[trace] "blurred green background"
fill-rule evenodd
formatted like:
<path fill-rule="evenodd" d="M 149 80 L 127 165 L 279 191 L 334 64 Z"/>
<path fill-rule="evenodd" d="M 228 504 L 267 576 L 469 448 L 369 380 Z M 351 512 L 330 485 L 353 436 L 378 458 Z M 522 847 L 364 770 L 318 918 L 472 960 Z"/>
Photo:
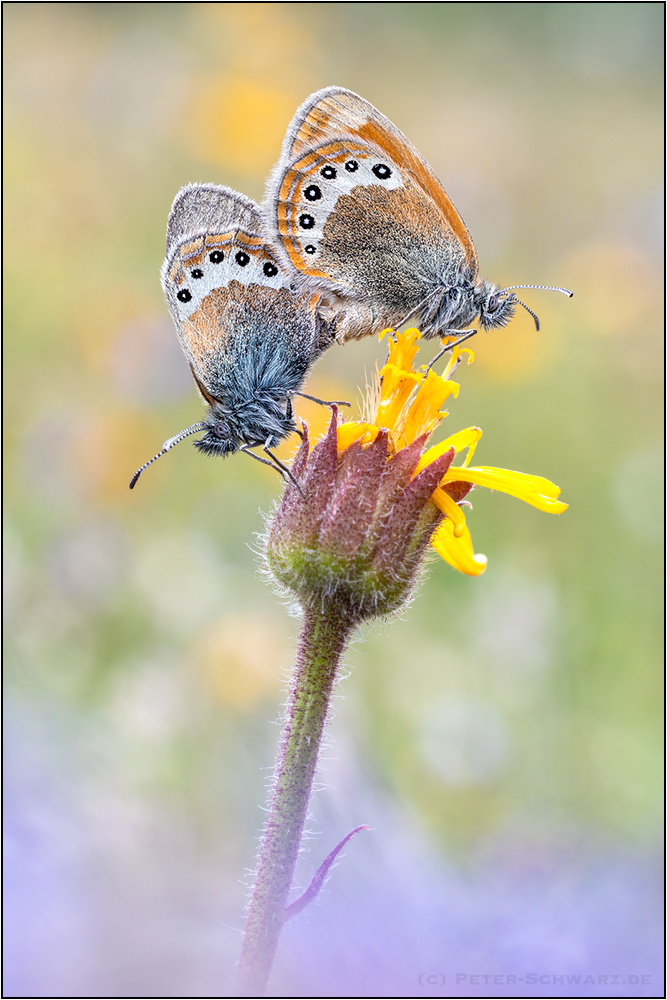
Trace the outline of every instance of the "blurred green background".
<path fill-rule="evenodd" d="M 228 184 L 259 200 L 294 109 L 315 89 L 337 83 L 361 93 L 401 128 L 432 164 L 474 235 L 484 276 L 502 284 L 563 284 L 575 298 L 527 290 L 523 297 L 541 316 L 541 333 L 522 309 L 508 329 L 475 337 L 476 363 L 462 371 L 446 431 L 478 423 L 485 431 L 474 461 L 544 475 L 561 486 L 569 511 L 552 518 L 505 496 L 478 490 L 468 519 L 476 549 L 490 558 L 485 576 L 470 580 L 435 560 L 419 596 L 399 621 L 367 630 L 349 654 L 323 768 L 300 878 L 302 883 L 349 828 L 365 821 L 375 829 L 352 842 L 320 902 L 285 934 L 273 996 L 524 995 L 507 975 L 592 975 L 587 985 L 531 984 L 526 995 L 660 995 L 657 863 L 661 825 L 662 419 L 662 5 L 658 3 L 118 3 L 5 3 L 5 730 L 6 996 L 225 996 L 243 922 L 245 872 L 251 869 L 298 624 L 257 574 L 256 535 L 281 486 L 277 476 L 255 462 L 206 460 L 185 443 L 127 490 L 132 473 L 202 411 L 158 285 L 167 213 L 179 186 L 196 180 Z M 330 350 L 318 363 L 307 390 L 325 398 L 353 398 L 384 349 L 370 342 Z M 319 431 L 327 414 L 305 402 L 298 411 Z M 479 987 L 471 976 L 497 973 L 503 982 Z M 418 976 L 447 975 L 444 994 Z M 617 989 L 598 981 L 606 973 L 625 977 Z"/>

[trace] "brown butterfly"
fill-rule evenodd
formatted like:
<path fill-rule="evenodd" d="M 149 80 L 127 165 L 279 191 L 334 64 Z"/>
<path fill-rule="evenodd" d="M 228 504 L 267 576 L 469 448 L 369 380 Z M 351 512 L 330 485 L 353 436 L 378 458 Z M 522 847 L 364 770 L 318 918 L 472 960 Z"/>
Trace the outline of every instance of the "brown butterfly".
<path fill-rule="evenodd" d="M 169 439 L 159 453 L 136 472 L 129 485 L 132 489 L 144 470 L 188 435 L 204 432 L 194 445 L 205 454 L 225 456 L 241 450 L 292 478 L 287 468 L 270 450 L 296 429 L 291 400 L 299 395 L 310 367 L 331 340 L 331 330 L 317 313 L 320 295 L 304 289 L 293 289 L 293 268 L 285 268 L 262 233 L 262 217 L 258 206 L 246 197 L 224 186 L 197 184 L 184 187 L 175 198 L 168 221 L 166 257 L 162 269 L 162 286 L 198 390 L 208 406 L 204 419 Z M 269 458 L 263 458 L 248 449 L 260 447 Z"/>
<path fill-rule="evenodd" d="M 539 330 L 538 317 L 512 293 L 514 288 L 546 288 L 572 295 L 567 289 L 523 284 L 502 289 L 480 276 L 476 248 L 462 219 L 430 166 L 404 135 L 370 103 L 345 88 L 328 87 L 312 95 L 298 110 L 287 131 L 280 159 L 270 179 L 264 208 L 269 235 L 286 265 L 294 267 L 301 288 L 322 294 L 320 313 L 332 320 L 336 339 L 341 342 L 373 334 L 386 327 L 395 327 L 414 315 L 424 337 L 471 336 L 474 331 L 464 329 L 478 316 L 483 329 L 506 326 L 519 303 L 531 313 Z"/>

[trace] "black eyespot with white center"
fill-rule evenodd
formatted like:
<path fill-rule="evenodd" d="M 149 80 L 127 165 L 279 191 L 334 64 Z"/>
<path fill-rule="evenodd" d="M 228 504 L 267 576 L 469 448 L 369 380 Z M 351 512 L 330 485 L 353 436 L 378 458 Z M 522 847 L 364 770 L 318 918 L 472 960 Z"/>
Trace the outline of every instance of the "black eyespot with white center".
<path fill-rule="evenodd" d="M 184 288 L 179 291 L 176 296 L 178 300 L 184 303 L 189 302 L 192 298 L 192 294 L 188 289 Z"/>
<path fill-rule="evenodd" d="M 239 266 L 244 267 L 250 262 L 250 256 L 243 251 L 238 251 L 235 256 L 235 260 Z"/>
<path fill-rule="evenodd" d="M 299 223 L 302 228 L 306 229 L 310 229 L 314 227 L 315 223 L 315 219 L 311 215 L 304 213 L 299 218 Z"/>
<path fill-rule="evenodd" d="M 330 165 L 326 165 L 320 172 L 321 176 L 327 179 L 333 179 L 337 176 L 337 172 L 335 168 Z"/>
<path fill-rule="evenodd" d="M 305 252 L 308 254 L 312 254 L 316 253 L 316 247 L 313 245 L 307 245 L 305 248 Z"/>
<path fill-rule="evenodd" d="M 191 274 L 192 278 L 196 279 L 200 279 L 202 278 L 204 273 L 201 269 L 198 268 L 191 270 Z"/>
<path fill-rule="evenodd" d="M 372 166 L 372 171 L 377 178 L 381 180 L 386 180 L 390 178 L 392 174 L 391 170 L 386 164 L 380 163 Z"/>
<path fill-rule="evenodd" d="M 273 263 L 268 261 L 263 264 L 263 272 L 265 276 L 270 277 L 275 276 L 278 272 L 278 267 Z"/>
<path fill-rule="evenodd" d="M 348 172 L 352 173 L 357 171 L 359 165 L 356 160 L 350 160 L 345 163 L 345 168 Z"/>
<path fill-rule="evenodd" d="M 217 250 L 209 253 L 209 259 L 212 263 L 216 264 L 221 263 L 224 259 L 224 252 Z"/>
<path fill-rule="evenodd" d="M 310 201 L 313 202 L 321 199 L 322 195 L 321 189 L 315 185 L 311 185 L 305 189 L 304 194 L 305 198 Z"/>

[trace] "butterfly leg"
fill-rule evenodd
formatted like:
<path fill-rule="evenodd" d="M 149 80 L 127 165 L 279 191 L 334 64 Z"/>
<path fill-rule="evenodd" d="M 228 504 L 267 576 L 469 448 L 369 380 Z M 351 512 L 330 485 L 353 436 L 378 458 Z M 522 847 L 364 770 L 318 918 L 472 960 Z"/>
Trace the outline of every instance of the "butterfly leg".
<path fill-rule="evenodd" d="M 262 447 L 272 460 L 270 461 L 261 457 L 252 451 L 246 446 L 242 446 L 239 450 L 243 452 L 258 461 L 271 467 L 285 479 L 289 479 L 296 487 L 303 497 L 303 492 L 298 482 L 287 467 L 276 458 L 268 449 L 268 442 Z"/>
<path fill-rule="evenodd" d="M 274 464 L 274 468 L 281 471 L 283 477 L 289 479 L 303 497 L 306 497 L 301 487 L 289 468 L 276 457 L 269 449 L 269 443 L 272 438 L 268 438 L 263 447 L 263 451 L 268 455 Z"/>
<path fill-rule="evenodd" d="M 458 334 L 462 334 L 458 339 L 453 342 L 442 346 L 442 347 L 427 366 L 426 371 L 428 372 L 433 366 L 446 352 L 451 350 L 470 338 L 475 335 L 478 331 L 475 329 L 472 330 L 464 331 L 451 331 L 447 336 L 457 336 Z"/>
<path fill-rule="evenodd" d="M 292 420 L 294 415 L 291 397 L 288 397 L 286 407 L 286 417 L 288 420 Z M 299 437 L 303 441 L 304 437 L 303 432 L 295 426 L 293 430 Z"/>
<path fill-rule="evenodd" d="M 337 400 L 331 401 L 325 401 L 318 398 L 302 392 L 299 392 L 294 395 L 297 395 L 306 398 L 321 405 L 329 407 L 335 405 L 351 406 L 351 403 L 347 401 L 341 401 Z"/>

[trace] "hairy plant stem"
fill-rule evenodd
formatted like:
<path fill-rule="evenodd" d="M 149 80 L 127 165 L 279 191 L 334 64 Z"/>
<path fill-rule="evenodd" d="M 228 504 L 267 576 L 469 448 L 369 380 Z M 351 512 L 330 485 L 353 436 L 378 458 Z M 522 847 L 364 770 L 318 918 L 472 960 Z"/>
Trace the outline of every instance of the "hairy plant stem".
<path fill-rule="evenodd" d="M 287 901 L 299 852 L 320 747 L 341 655 L 356 624 L 351 615 L 333 604 L 329 607 L 305 608 L 291 693 L 276 766 L 275 776 L 243 943 L 237 978 L 238 996 L 257 997 L 264 995 L 285 916 Z"/>

